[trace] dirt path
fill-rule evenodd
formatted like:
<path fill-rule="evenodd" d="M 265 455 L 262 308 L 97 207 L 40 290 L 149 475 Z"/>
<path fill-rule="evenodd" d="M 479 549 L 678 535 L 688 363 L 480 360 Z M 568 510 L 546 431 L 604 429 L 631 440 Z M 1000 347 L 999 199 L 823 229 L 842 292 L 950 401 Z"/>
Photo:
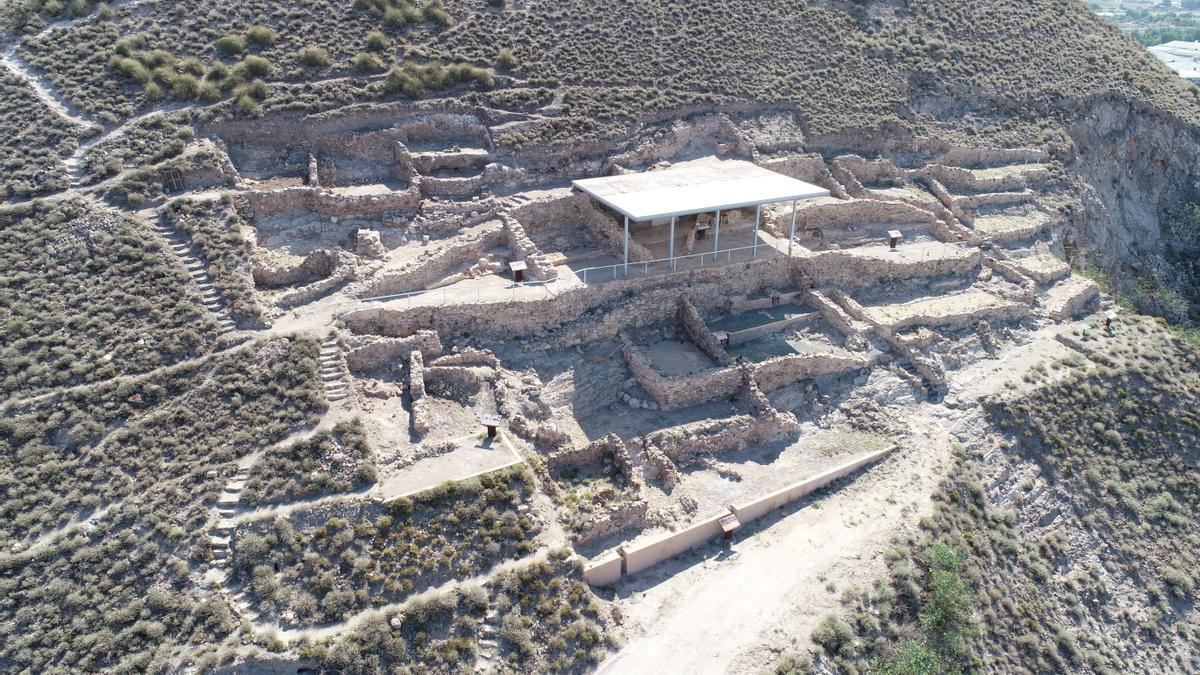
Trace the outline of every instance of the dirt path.
<path fill-rule="evenodd" d="M 884 568 L 882 556 L 896 532 L 915 526 L 921 514 L 928 510 L 933 489 L 950 465 L 951 439 L 929 416 L 933 407 L 924 406 L 909 422 L 914 434 L 901 451 L 829 496 L 785 510 L 750 529 L 728 551 L 716 543 L 617 586 L 618 601 L 636 637 L 598 669 L 602 673 L 651 672 L 681 672 L 702 673 L 757 672 L 771 665 L 779 651 L 797 649 L 823 615 L 837 609 L 842 588 L 868 585 Z"/>
<path fill-rule="evenodd" d="M 86 128 L 91 126 L 95 123 L 74 109 L 68 102 L 53 91 L 49 82 L 45 77 L 34 73 L 27 63 L 16 54 L 15 48 L 10 47 L 5 50 L 0 58 L 6 68 L 18 78 L 27 84 L 35 94 L 37 98 L 58 115 L 68 121 L 82 128 Z"/>

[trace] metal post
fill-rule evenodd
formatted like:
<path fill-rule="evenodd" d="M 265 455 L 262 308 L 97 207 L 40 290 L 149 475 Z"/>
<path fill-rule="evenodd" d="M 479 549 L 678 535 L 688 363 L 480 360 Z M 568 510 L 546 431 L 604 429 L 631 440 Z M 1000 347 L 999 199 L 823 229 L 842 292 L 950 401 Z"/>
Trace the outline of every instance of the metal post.
<path fill-rule="evenodd" d="M 756 212 L 754 232 L 752 246 L 752 258 L 756 259 L 757 257 L 758 234 L 761 211 L 761 204 L 756 207 Z"/>
<path fill-rule="evenodd" d="M 675 228 L 677 217 L 673 216 L 671 220 L 668 257 L 669 261 L 669 269 L 673 272 L 675 269 L 675 264 L 673 252 L 674 244 Z"/>
<path fill-rule="evenodd" d="M 624 222 L 624 272 L 627 277 L 628 275 L 629 253 L 629 241 L 630 237 L 629 226 L 629 217 L 625 215 Z"/>
<path fill-rule="evenodd" d="M 721 211 L 717 209 L 716 216 L 716 220 L 713 251 L 714 263 L 717 262 L 719 238 L 720 224 Z"/>
<path fill-rule="evenodd" d="M 792 214 L 790 231 L 789 236 L 788 256 L 791 257 L 793 250 L 793 245 L 795 230 L 797 215 L 797 211 L 796 207 L 797 201 L 793 199 L 792 206 Z"/>

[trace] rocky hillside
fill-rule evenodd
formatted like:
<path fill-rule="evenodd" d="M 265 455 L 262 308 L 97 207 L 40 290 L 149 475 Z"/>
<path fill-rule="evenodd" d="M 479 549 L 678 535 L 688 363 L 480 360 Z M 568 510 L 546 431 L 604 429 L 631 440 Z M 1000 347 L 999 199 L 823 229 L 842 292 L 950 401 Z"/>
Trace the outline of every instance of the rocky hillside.
<path fill-rule="evenodd" d="M 9 30 L 6 64 L 54 87 L 79 139 L 145 112 L 160 107 L 197 109 L 203 118 L 310 113 L 349 106 L 435 98 L 521 115 L 492 134 L 497 148 L 536 162 L 567 154 L 597 154 L 623 146 L 637 131 L 707 110 L 749 117 L 758 152 L 794 149 L 901 156 L 965 145 L 1048 147 L 1088 190 L 1088 231 L 1079 237 L 1080 261 L 1107 269 L 1121 289 L 1141 299 L 1142 306 L 1178 319 L 1196 318 L 1174 300 L 1195 278 L 1185 259 L 1195 250 L 1195 219 L 1172 229 L 1165 215 L 1200 199 L 1193 181 L 1200 90 L 1173 76 L 1159 62 L 1077 0 L 958 2 L 952 0 L 765 2 L 657 2 L 502 0 L 357 0 L 172 3 L 137 0 L 109 3 L 16 0 L 3 10 Z M 51 193 L 64 187 L 67 170 L 28 139 L 49 136 L 65 160 L 76 142 L 51 113 L 43 131 L 6 134 L 12 157 L 4 190 L 16 195 Z M 0 103 L 9 119 L 28 119 L 29 94 L 15 80 Z M 771 124 L 760 121 L 767 111 L 780 114 Z"/>

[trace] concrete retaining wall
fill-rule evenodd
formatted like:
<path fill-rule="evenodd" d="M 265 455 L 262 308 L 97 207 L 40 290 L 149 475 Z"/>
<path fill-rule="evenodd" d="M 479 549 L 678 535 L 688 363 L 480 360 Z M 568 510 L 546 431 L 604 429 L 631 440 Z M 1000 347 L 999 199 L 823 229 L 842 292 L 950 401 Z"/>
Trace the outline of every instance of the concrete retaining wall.
<path fill-rule="evenodd" d="M 753 500 L 738 504 L 697 522 L 680 531 L 654 535 L 620 546 L 616 553 L 610 553 L 585 565 L 584 574 L 589 583 L 595 586 L 610 585 L 617 582 L 622 575 L 633 575 L 723 535 L 720 519 L 731 514 L 743 525 L 814 492 L 879 460 L 896 448 L 888 448 L 865 456 Z"/>
<path fill-rule="evenodd" d="M 722 531 L 719 521 L 730 512 L 723 511 L 698 522 L 681 531 L 657 535 L 646 540 L 623 546 L 617 550 L 624 560 L 624 573 L 630 575 L 637 573 L 721 535 Z"/>
<path fill-rule="evenodd" d="M 743 525 L 814 492 L 839 479 L 847 476 L 889 454 L 895 448 L 889 448 L 852 461 L 813 477 L 786 487 L 754 500 L 732 505 L 730 509 Z"/>
<path fill-rule="evenodd" d="M 584 578 L 591 586 L 604 586 L 618 582 L 622 573 L 623 560 L 619 553 L 614 551 L 586 564 L 583 571 Z"/>

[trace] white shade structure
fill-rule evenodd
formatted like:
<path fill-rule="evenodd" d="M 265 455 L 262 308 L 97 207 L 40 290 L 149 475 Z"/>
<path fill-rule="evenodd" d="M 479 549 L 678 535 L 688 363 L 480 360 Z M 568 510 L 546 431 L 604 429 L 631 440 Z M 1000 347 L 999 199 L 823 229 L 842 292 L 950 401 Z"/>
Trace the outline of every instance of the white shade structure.
<path fill-rule="evenodd" d="M 786 176 L 745 161 L 709 159 L 685 163 L 663 170 L 594 178 L 573 181 L 573 186 L 633 221 L 637 222 L 827 196 L 829 191 L 818 186 Z"/>
<path fill-rule="evenodd" d="M 629 223 L 670 219 L 669 251 L 670 267 L 674 271 L 674 235 L 678 217 L 712 212 L 716 214 L 713 253 L 715 259 L 720 240 L 721 212 L 755 206 L 753 254 L 757 258 L 758 233 L 762 205 L 790 201 L 793 205 L 789 252 L 796 222 L 795 203 L 799 200 L 829 196 L 829 190 L 770 170 L 747 161 L 710 158 L 682 163 L 660 170 L 576 180 L 572 186 L 625 217 L 624 266 L 627 274 L 629 262 Z"/>

